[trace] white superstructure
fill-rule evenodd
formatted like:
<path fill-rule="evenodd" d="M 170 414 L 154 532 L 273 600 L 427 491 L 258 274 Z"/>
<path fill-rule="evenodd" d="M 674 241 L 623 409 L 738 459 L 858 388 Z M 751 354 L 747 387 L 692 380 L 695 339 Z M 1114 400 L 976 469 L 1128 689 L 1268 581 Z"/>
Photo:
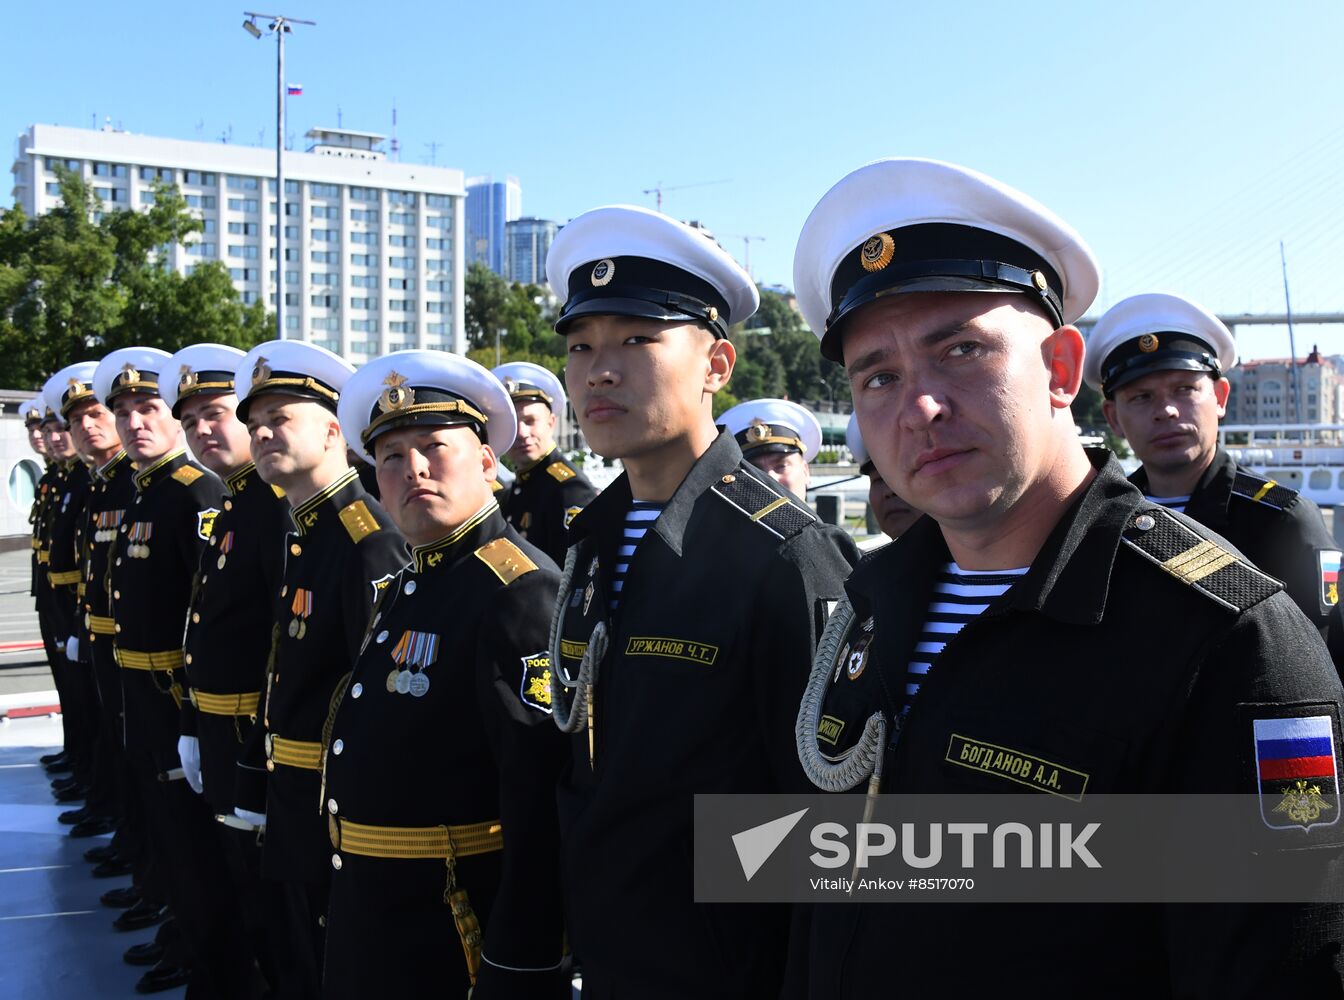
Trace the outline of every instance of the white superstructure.
<path fill-rule="evenodd" d="M 326 128 L 309 131 L 310 151 L 284 154 L 286 336 L 318 343 L 356 363 L 403 347 L 464 351 L 464 176 L 461 170 L 388 161 L 379 147 L 384 137 L 371 133 Z M 273 310 L 276 291 L 275 149 L 152 137 L 117 131 L 35 125 L 17 139 L 13 195 L 25 212 L 34 217 L 60 203 L 57 167 L 78 171 L 102 200 L 104 211 L 148 206 L 156 179 L 177 184 L 207 230 L 170 252 L 169 263 L 184 273 L 203 260 L 223 261 L 245 302 L 264 300 Z"/>

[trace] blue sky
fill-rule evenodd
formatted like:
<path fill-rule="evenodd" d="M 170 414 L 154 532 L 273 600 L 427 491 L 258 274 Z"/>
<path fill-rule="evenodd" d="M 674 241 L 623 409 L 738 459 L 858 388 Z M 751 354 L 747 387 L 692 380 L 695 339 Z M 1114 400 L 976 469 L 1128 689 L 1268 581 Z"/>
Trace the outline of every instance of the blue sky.
<path fill-rule="evenodd" d="M 1106 280 L 1095 312 L 1136 291 L 1165 290 L 1186 294 L 1221 312 L 1278 312 L 1284 307 L 1278 241 L 1285 240 L 1294 311 L 1344 311 L 1344 77 L 1340 57 L 1344 7 L 1337 3 L 1172 2 L 995 4 L 728 2 L 569 4 L 523 2 L 486 4 L 284 0 L 282 12 L 320 22 L 290 36 L 287 78 L 305 88 L 289 105 L 294 133 L 341 118 L 346 127 L 389 132 L 394 100 L 403 160 L 436 163 L 521 179 L 525 213 L 562 220 L 605 202 L 654 204 L 642 190 L 663 182 L 668 213 L 704 221 L 741 260 L 746 234 L 757 279 L 790 284 L 795 238 L 813 204 L 841 175 L 876 156 L 917 155 L 952 160 L 992 174 L 1045 202 L 1082 232 L 1102 262 Z M 273 137 L 274 43 L 253 41 L 241 28 L 243 4 L 151 0 L 126 8 L 75 0 L 60 6 L 10 5 L 5 22 L 12 41 L 0 72 L 0 129 L 12 137 L 34 121 L 87 126 L 97 117 L 134 132 L 255 144 Z M 1246 357 L 1287 353 L 1282 330 L 1246 328 L 1240 343 Z M 1344 328 L 1303 328 L 1297 341 L 1344 353 Z"/>

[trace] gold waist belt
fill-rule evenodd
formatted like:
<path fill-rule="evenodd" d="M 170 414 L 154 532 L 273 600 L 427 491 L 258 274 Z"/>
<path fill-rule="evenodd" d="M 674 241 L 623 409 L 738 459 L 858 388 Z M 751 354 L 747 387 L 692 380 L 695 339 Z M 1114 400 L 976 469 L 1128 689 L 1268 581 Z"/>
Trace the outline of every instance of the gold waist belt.
<path fill-rule="evenodd" d="M 183 651 L 179 649 L 163 651 L 145 652 L 115 648 L 113 654 L 119 666 L 126 669 L 157 671 L 166 671 L 182 668 L 184 663 Z"/>
<path fill-rule="evenodd" d="M 420 827 L 388 827 L 363 824 L 333 816 L 329 834 L 336 849 L 357 855 L 389 859 L 456 859 L 501 850 L 503 845 L 501 823 L 496 820 L 463 825 Z"/>
<path fill-rule="evenodd" d="M 81 577 L 81 573 L 79 569 L 68 571 L 49 573 L 48 579 L 52 587 L 67 585 L 76 585 L 80 583 Z"/>
<path fill-rule="evenodd" d="M 320 742 L 314 742 L 291 740 L 276 736 L 268 736 L 270 760 L 275 763 L 297 768 L 312 770 L 321 770 L 322 746 Z"/>
<path fill-rule="evenodd" d="M 207 714 L 223 716 L 257 716 L 260 698 L 260 692 L 253 692 L 233 694 L 211 694 L 193 688 L 190 692 L 190 699 L 199 711 Z"/>
<path fill-rule="evenodd" d="M 86 615 L 86 624 L 92 634 L 99 635 L 115 635 L 115 623 L 114 618 Z"/>
<path fill-rule="evenodd" d="M 37 555 L 37 560 L 39 564 L 49 564 L 50 556 L 50 552 L 47 550 L 39 549 Z"/>

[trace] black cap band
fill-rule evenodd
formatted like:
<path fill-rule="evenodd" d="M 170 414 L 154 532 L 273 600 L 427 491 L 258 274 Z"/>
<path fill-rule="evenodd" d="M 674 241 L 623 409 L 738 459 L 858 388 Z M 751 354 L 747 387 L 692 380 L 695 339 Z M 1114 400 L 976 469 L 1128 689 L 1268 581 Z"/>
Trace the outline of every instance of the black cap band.
<path fill-rule="evenodd" d="M 875 235 L 844 256 L 831 281 L 831 309 L 822 343 L 822 354 L 833 361 L 844 362 L 838 329 L 843 319 L 859 307 L 886 295 L 908 292 L 947 291 L 1026 293 L 1038 300 L 1056 327 L 1062 326 L 1063 284 L 1057 272 L 1042 256 L 1014 239 L 973 227 L 946 223 L 930 223 L 910 226 Z"/>
<path fill-rule="evenodd" d="M 796 431 L 784 425 L 754 422 L 735 435 L 735 439 L 739 445 L 744 457 L 749 458 L 755 454 L 776 453 L 804 453 L 804 447 L 800 437 Z"/>
<path fill-rule="evenodd" d="M 727 301 L 714 285 L 680 268 L 662 261 L 640 257 L 614 257 L 592 261 L 575 268 L 569 276 L 568 297 L 554 327 L 562 335 L 573 320 L 585 315 L 623 315 L 662 320 L 704 322 L 717 337 L 725 337 L 732 321 Z"/>
<path fill-rule="evenodd" d="M 235 375 L 232 371 L 207 370 L 187 372 L 180 377 L 179 382 L 178 396 L 172 408 L 172 414 L 175 418 L 179 417 L 182 403 L 189 398 L 201 394 L 230 394 L 236 392 Z"/>
<path fill-rule="evenodd" d="M 1129 340 L 1113 349 L 1103 361 L 1101 375 L 1103 395 L 1111 399 L 1115 391 L 1151 372 L 1169 370 L 1182 370 L 1208 372 L 1218 379 L 1222 376 L 1221 364 L 1214 349 L 1208 343 L 1190 334 L 1169 332 L 1150 332 Z"/>
<path fill-rule="evenodd" d="M 72 379 L 62 394 L 60 410 L 62 418 L 67 417 L 74 406 L 83 401 L 95 398 L 91 382 L 83 382 Z"/>
<path fill-rule="evenodd" d="M 237 407 L 237 418 L 246 422 L 252 402 L 260 396 L 268 394 L 283 394 L 319 403 L 336 414 L 339 401 L 339 392 L 327 384 L 305 373 L 285 371 L 273 371 L 267 365 L 263 372 L 260 367 L 253 372 L 254 379 L 246 397 L 240 401 Z"/>
<path fill-rule="evenodd" d="M 125 393 L 139 393 L 155 396 L 159 396 L 158 372 L 140 369 L 128 364 L 113 377 L 105 402 L 109 403 L 116 397 Z"/>
<path fill-rule="evenodd" d="M 486 424 L 488 419 L 482 410 L 469 400 L 436 387 L 400 385 L 384 392 L 372 409 L 368 425 L 360 436 L 366 448 L 378 437 L 390 431 L 412 426 L 469 426 L 483 443 L 488 443 Z"/>

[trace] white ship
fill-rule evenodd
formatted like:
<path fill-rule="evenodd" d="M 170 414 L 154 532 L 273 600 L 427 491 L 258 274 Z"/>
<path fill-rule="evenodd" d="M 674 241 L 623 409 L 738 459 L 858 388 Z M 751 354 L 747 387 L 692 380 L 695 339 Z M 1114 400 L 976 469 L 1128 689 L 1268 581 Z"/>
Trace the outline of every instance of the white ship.
<path fill-rule="evenodd" d="M 1238 463 L 1257 474 L 1273 480 L 1306 496 L 1323 508 L 1344 505 L 1344 424 L 1281 424 L 1225 425 L 1219 429 L 1219 441 Z"/>

